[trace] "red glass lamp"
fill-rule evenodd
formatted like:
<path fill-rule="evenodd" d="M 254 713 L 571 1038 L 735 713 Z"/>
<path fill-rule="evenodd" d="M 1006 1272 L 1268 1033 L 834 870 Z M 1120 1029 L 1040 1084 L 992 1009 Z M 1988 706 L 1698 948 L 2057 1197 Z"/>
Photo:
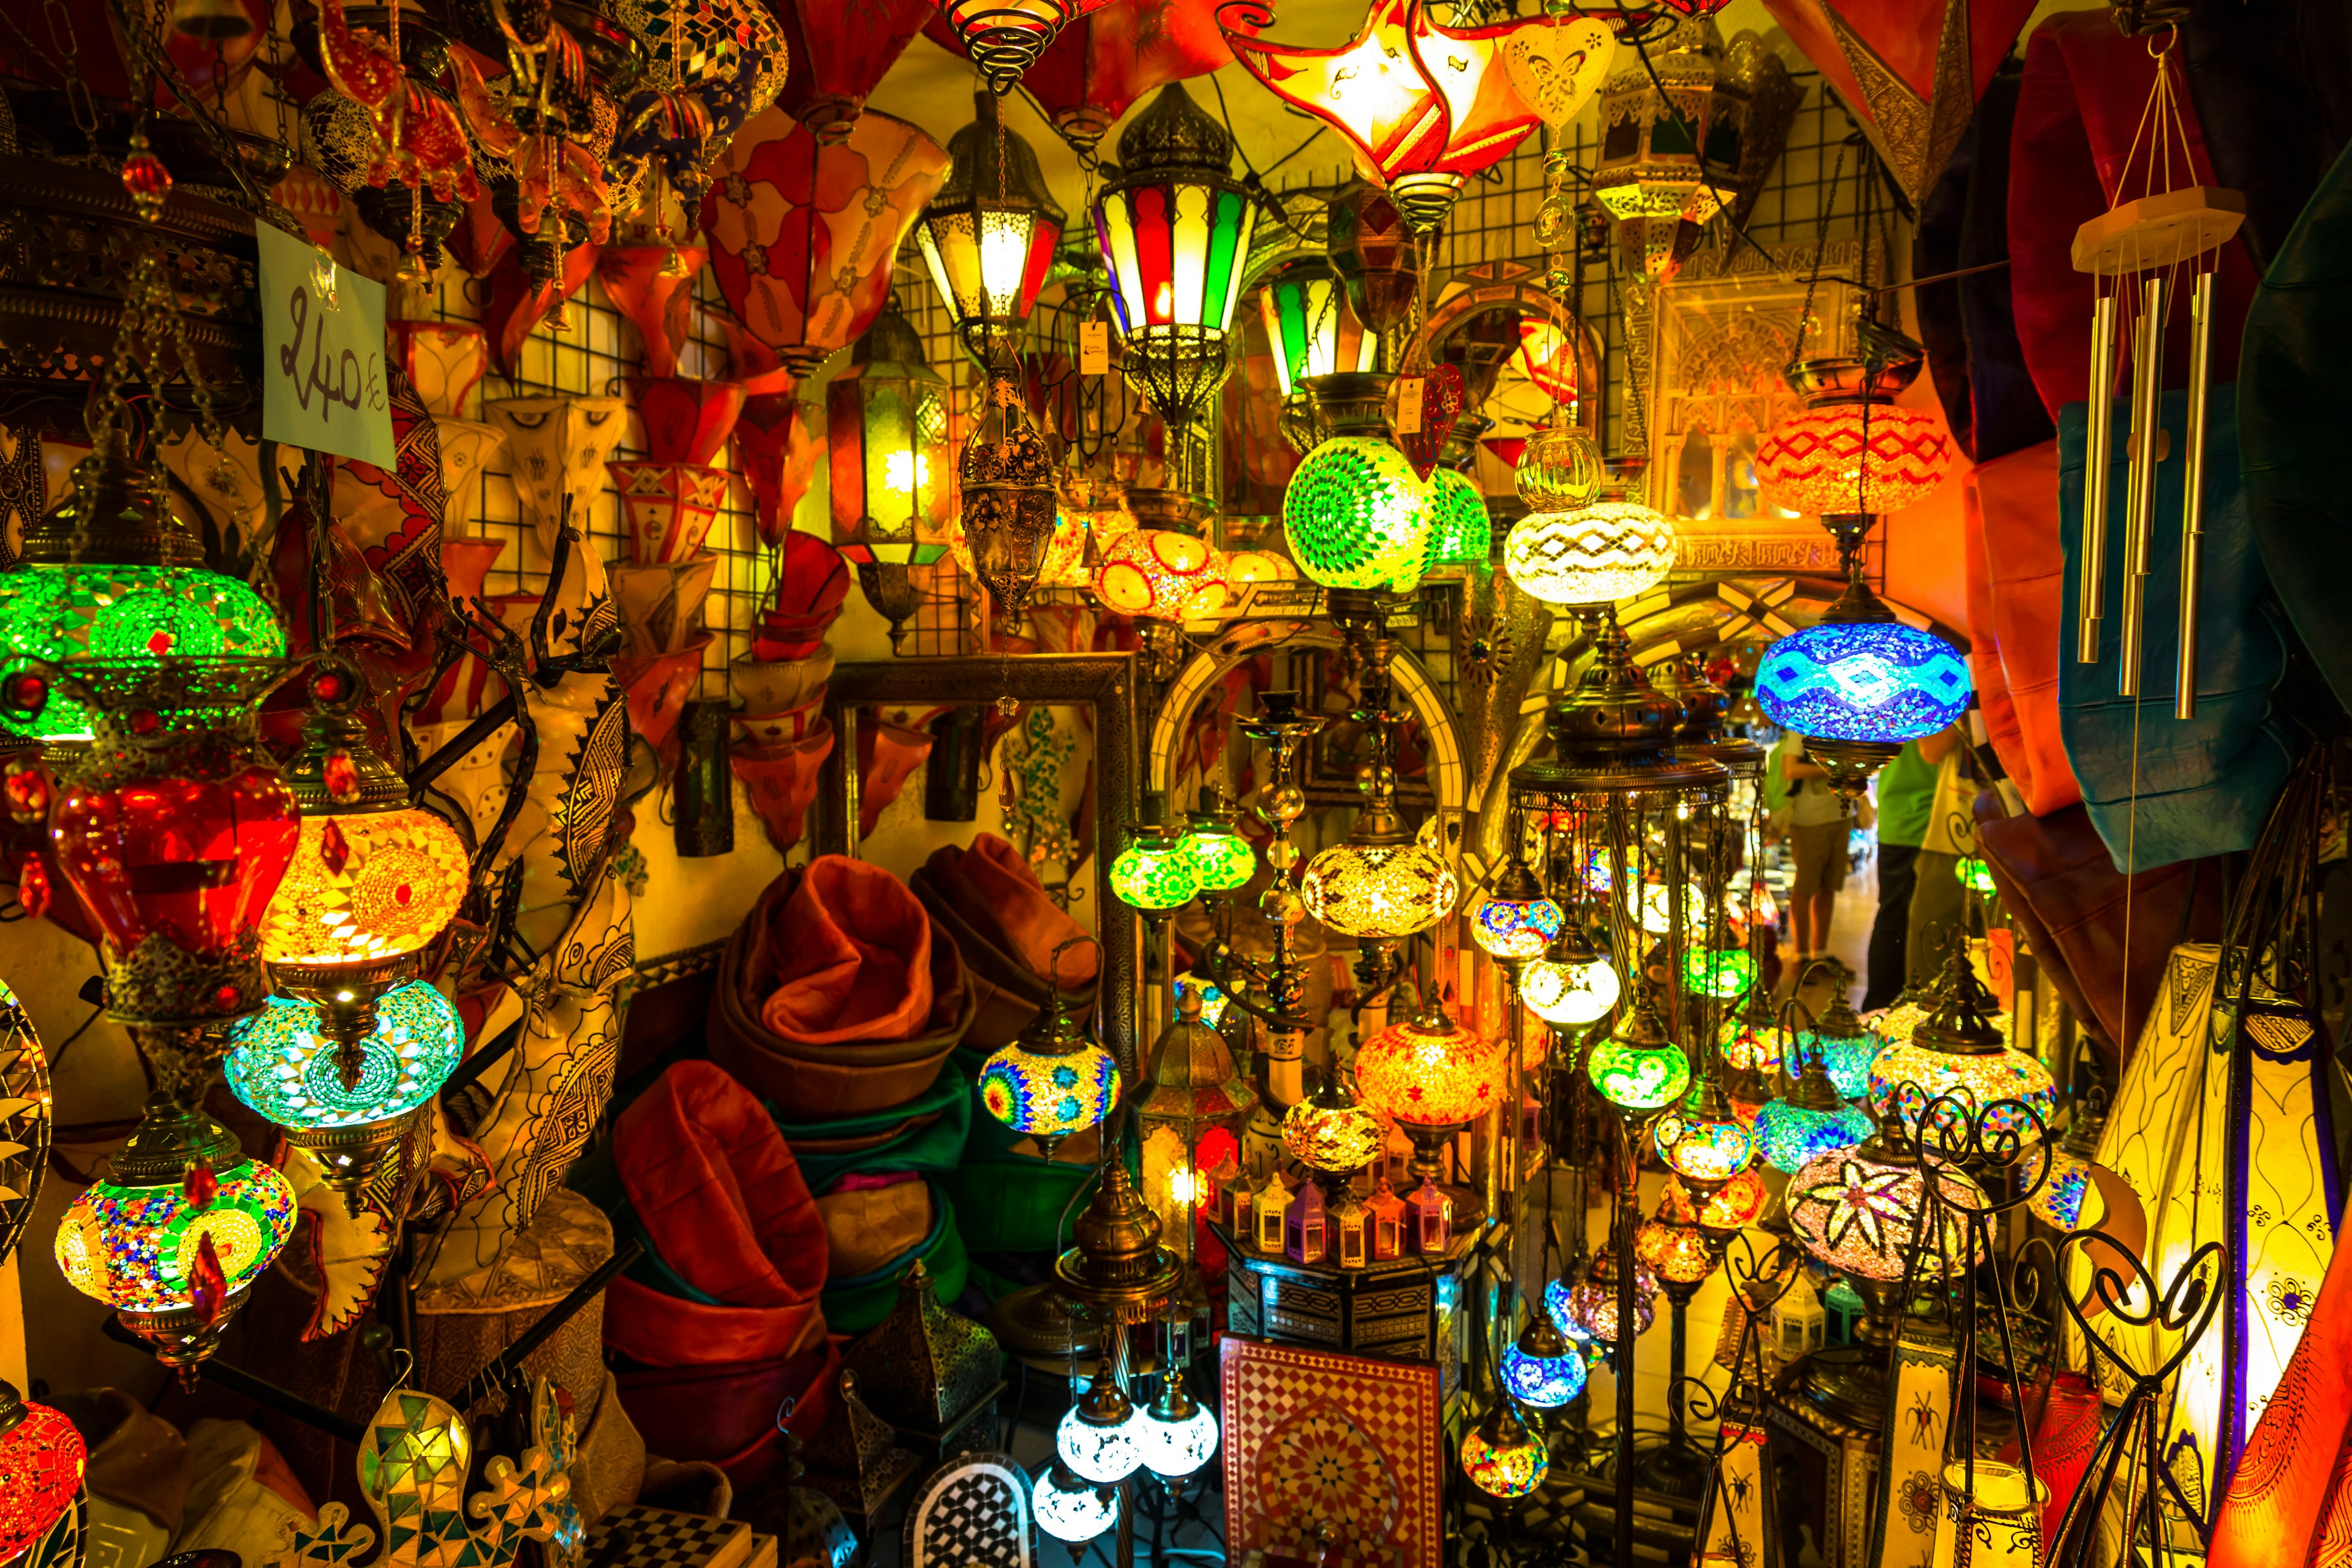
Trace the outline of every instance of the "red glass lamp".
<path fill-rule="evenodd" d="M 1032 147 L 1004 125 L 998 98 L 984 90 L 975 94 L 976 119 L 950 139 L 951 172 L 915 225 L 914 238 L 940 299 L 947 307 L 968 352 L 986 364 L 1007 361 L 1017 350 L 1064 230 L 1066 215 L 1053 202 Z"/>
<path fill-rule="evenodd" d="M 1475 1214 L 1477 1205 L 1472 1193 L 1443 1184 L 1444 1147 L 1456 1131 L 1506 1102 L 1509 1070 L 1507 1046 L 1462 1026 L 1433 1002 L 1415 1018 L 1389 1026 L 1363 1044 L 1356 1058 L 1357 1086 L 1366 1103 L 1393 1120 L 1412 1142 L 1415 1152 L 1411 1170 L 1422 1180 L 1409 1198 L 1416 1226 L 1442 1212 L 1448 1228 Z"/>
<path fill-rule="evenodd" d="M 72 1504 L 87 1468 L 85 1442 L 68 1418 L 55 1409 L 25 1401 L 14 1387 L 0 1381 L 0 1561 L 15 1561 L 47 1532 Z"/>

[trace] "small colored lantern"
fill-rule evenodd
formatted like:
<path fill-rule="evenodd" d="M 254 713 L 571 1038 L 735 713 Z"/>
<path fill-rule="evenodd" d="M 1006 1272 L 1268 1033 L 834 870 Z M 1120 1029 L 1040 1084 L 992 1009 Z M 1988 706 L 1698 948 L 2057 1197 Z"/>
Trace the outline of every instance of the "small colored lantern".
<path fill-rule="evenodd" d="M 1627 501 L 1602 501 L 1571 511 L 1529 513 L 1512 525 L 1504 545 L 1504 567 L 1510 579 L 1528 595 L 1555 605 L 1600 605 L 1633 597 L 1652 589 L 1674 565 L 1676 535 L 1672 521 L 1647 507 Z"/>
<path fill-rule="evenodd" d="M 1122 1081 L 1115 1060 L 1061 1005 L 1058 988 L 1050 988 L 1046 1009 L 1013 1040 L 990 1055 L 980 1068 L 977 1084 L 982 1105 L 1001 1124 L 1037 1140 L 1044 1157 L 1049 1159 L 1063 1139 L 1099 1124 L 1118 1097 Z"/>
<path fill-rule="evenodd" d="M 1514 488 L 1531 513 L 1576 513 L 1598 501 L 1608 476 L 1604 458 L 1595 439 L 1580 426 L 1563 422 L 1556 415 L 1554 423 L 1538 429 L 1529 437 L 1514 467 Z M 1529 318 L 1522 328 L 1537 324 Z"/>
<path fill-rule="evenodd" d="M 1373 1192 L 1365 1205 L 1370 1216 L 1370 1253 L 1374 1261 L 1390 1261 L 1403 1256 L 1405 1246 L 1406 1205 L 1395 1194 L 1384 1174 L 1377 1182 Z"/>
<path fill-rule="evenodd" d="M 1545 1445 L 1520 1422 L 1508 1399 L 1501 1400 L 1480 1426 L 1464 1435 L 1459 1454 L 1464 1473 L 1486 1495 L 1502 1501 L 1528 1497 L 1539 1488 L 1548 1474 L 1549 1459 Z"/>
<path fill-rule="evenodd" d="M 1265 1185 L 1257 1194 L 1251 1210 L 1257 1250 L 1269 1255 L 1279 1255 L 1284 1251 L 1287 1211 L 1296 1194 L 1278 1171 L 1270 1173 Z"/>
<path fill-rule="evenodd" d="M 1118 175 L 1105 185 L 1094 209 L 1097 240 L 1114 283 L 1112 301 L 1126 350 L 1125 367 L 1171 429 L 1191 426 L 1229 372 L 1226 346 L 1256 216 L 1249 194 L 1231 174 L 1232 138 L 1223 126 L 1199 108 L 1181 83 L 1170 82 L 1119 136 Z"/>
<path fill-rule="evenodd" d="M 951 517 L 947 381 L 928 364 L 922 342 L 894 298 L 851 350 L 848 364 L 835 374 L 825 391 L 829 507 L 834 539 L 877 545 L 942 538 Z"/>
<path fill-rule="evenodd" d="M 85 1476 L 87 1457 L 85 1441 L 67 1415 L 48 1406 L 26 1402 L 14 1387 L 0 1381 L 0 1561 L 13 1562 L 47 1533 L 73 1503 Z"/>
<path fill-rule="evenodd" d="M 1431 519 L 1426 553 L 1413 578 L 1415 583 L 1441 565 L 1482 565 L 1489 560 L 1492 542 L 1492 520 L 1482 493 L 1465 476 L 1442 465 L 1432 471 L 1426 482 L 1424 506 Z"/>
<path fill-rule="evenodd" d="M 1370 1212 L 1350 1189 L 1343 1189 L 1339 1203 L 1328 1216 L 1339 1265 L 1346 1268 L 1361 1268 L 1370 1261 L 1371 1221 Z"/>
<path fill-rule="evenodd" d="M 1018 623 L 1040 578 L 1055 523 L 1055 461 L 1051 447 L 1031 421 L 1012 376 L 1000 374 L 990 379 L 982 417 L 974 422 L 958 463 L 963 490 L 961 521 L 978 581 L 988 589 L 1001 620 Z"/>
<path fill-rule="evenodd" d="M 1840 1098 L 1851 1101 L 1863 1100 L 1870 1088 L 1872 1064 L 1886 1041 L 1862 1024 L 1841 984 L 1832 989 L 1831 999 L 1817 1025 L 1796 1035 L 1799 1050 L 1818 1060 Z"/>
<path fill-rule="evenodd" d="M 1666 1289 L 1696 1287 L 1712 1273 L 1717 1259 L 1697 1223 L 1681 1221 L 1662 1214 L 1644 1222 L 1634 1236 L 1636 1259 L 1653 1272 Z"/>
<path fill-rule="evenodd" d="M 1678 1176 L 1670 1179 L 1665 1191 L 1678 1205 L 1677 1212 L 1691 1211 L 1701 1228 L 1724 1237 L 1760 1219 L 1771 1202 L 1770 1191 L 1759 1172 L 1751 1166 L 1696 1202 Z"/>
<path fill-rule="evenodd" d="M 1546 1290 L 1547 1310 L 1564 1336 L 1606 1350 L 1613 1347 L 1617 1338 L 1618 1312 L 1616 1261 L 1613 1248 L 1605 1248 L 1593 1257 L 1586 1278 L 1572 1284 L 1566 1279 L 1555 1280 Z M 1654 1323 L 1658 1283 L 1651 1270 L 1637 1259 L 1634 1271 L 1634 1337 L 1645 1333 Z"/>
<path fill-rule="evenodd" d="M 1285 1255 L 1295 1262 L 1310 1265 L 1322 1263 L 1328 1249 L 1328 1204 L 1319 1184 L 1311 1181 L 1302 1184 L 1285 1216 Z"/>
<path fill-rule="evenodd" d="M 289 1182 L 271 1166 L 243 1158 L 236 1139 L 210 1119 L 159 1095 L 151 1100 L 131 1139 L 115 1157 L 111 1173 L 77 1196 L 63 1217 L 55 1240 L 55 1257 L 68 1284 L 113 1309 L 122 1324 L 152 1343 L 158 1360 L 186 1376 L 217 1347 L 222 1330 L 250 1286 L 291 1237 L 297 1200 Z"/>
<path fill-rule="evenodd" d="M 1432 1176 L 1426 1175 L 1405 1199 L 1410 1229 L 1414 1250 L 1426 1257 L 1443 1257 L 1449 1251 L 1453 1238 L 1454 1200 L 1442 1184 Z"/>
<path fill-rule="evenodd" d="M 1503 1353 L 1498 1372 L 1506 1392 L 1521 1403 L 1536 1409 L 1557 1409 L 1570 1404 L 1584 1389 L 1588 1377 L 1584 1361 L 1546 1312 L 1534 1313 L 1518 1340 Z"/>
<path fill-rule="evenodd" d="M 938 294 L 970 353 L 984 364 L 1003 364 L 1016 353 L 1064 229 L 1066 215 L 1054 202 L 1030 144 L 1003 123 L 999 99 L 987 91 L 975 92 L 975 121 L 955 133 L 950 142 L 950 174 L 916 222 L 914 237 Z M 1053 0 L 1021 0 L 1021 4 L 1053 4 Z"/>
<path fill-rule="evenodd" d="M 1432 518 L 1424 504 L 1425 488 L 1409 458 L 1392 444 L 1362 437 L 1339 437 L 1322 443 L 1303 458 L 1286 488 L 1282 511 L 1285 536 L 1293 558 L 1308 579 L 1327 588 L 1365 590 L 1409 587 L 1416 583 L 1427 553 Z"/>
<path fill-rule="evenodd" d="M 1205 1020 L 1205 986 L 1179 981 L 1175 1003 L 1177 1014 L 1151 1047 L 1144 1089 L 1134 1109 L 1141 1137 L 1143 1189 L 1181 1257 L 1190 1258 L 1194 1213 L 1214 1202 L 1207 1168 L 1238 1159 L 1240 1135 L 1258 1103 L 1255 1091 L 1237 1072 L 1224 1037 Z"/>
<path fill-rule="evenodd" d="M 1690 1084 L 1690 1063 L 1685 1052 L 1667 1037 L 1652 986 L 1645 984 L 1637 991 L 1633 1016 L 1615 1034 L 1595 1045 L 1587 1058 L 1586 1072 L 1597 1092 L 1622 1113 L 1638 1115 L 1659 1110 L 1681 1096 Z"/>
<path fill-rule="evenodd" d="M 1214 616 L 1229 598 L 1227 559 L 1221 550 L 1193 535 L 1174 530 L 1146 529 L 1129 532 L 1103 547 L 1094 578 L 1095 594 L 1104 608 L 1115 614 L 1162 622 L 1180 622 Z"/>
<path fill-rule="evenodd" d="M 1310 394 L 1303 384 L 1313 378 L 1341 373 L 1360 374 L 1377 370 L 1379 340 L 1356 316 L 1345 287 L 1328 260 L 1318 256 L 1297 258 L 1278 268 L 1258 291 L 1258 300 L 1283 404 L 1282 434 L 1294 449 L 1303 455 L 1319 441 Z"/>

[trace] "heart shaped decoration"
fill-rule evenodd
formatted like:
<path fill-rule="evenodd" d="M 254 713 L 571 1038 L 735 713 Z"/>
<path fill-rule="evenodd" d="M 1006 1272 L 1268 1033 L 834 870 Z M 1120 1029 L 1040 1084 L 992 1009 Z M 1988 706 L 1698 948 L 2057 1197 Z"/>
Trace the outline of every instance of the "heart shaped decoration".
<path fill-rule="evenodd" d="M 1465 407 L 1466 398 L 1465 382 L 1459 368 L 1451 364 L 1441 364 L 1417 377 L 1401 376 L 1391 384 L 1388 410 L 1391 428 L 1397 430 L 1396 443 L 1425 482 L 1436 465 L 1439 451 Z M 1416 379 L 1421 382 L 1421 414 L 1417 430 L 1407 435 L 1401 411 L 1409 394 L 1408 384 Z"/>
<path fill-rule="evenodd" d="M 1509 83 L 1526 103 L 1554 131 L 1562 131 L 1574 121 L 1605 79 L 1618 45 L 1614 33 L 1605 23 L 1590 16 L 1569 19 L 1549 18 L 1531 20 L 1505 37 L 1498 46 Z"/>

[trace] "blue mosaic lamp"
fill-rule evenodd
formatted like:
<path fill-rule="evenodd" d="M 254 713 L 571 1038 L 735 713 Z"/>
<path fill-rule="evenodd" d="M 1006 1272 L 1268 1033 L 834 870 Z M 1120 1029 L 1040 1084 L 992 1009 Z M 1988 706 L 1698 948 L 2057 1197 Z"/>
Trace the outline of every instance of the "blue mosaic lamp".
<path fill-rule="evenodd" d="M 1555 1324 L 1549 1310 L 1535 1314 L 1517 1342 L 1505 1351 L 1499 1365 L 1500 1379 L 1507 1392 L 1521 1403 L 1535 1409 L 1556 1409 L 1570 1404 L 1584 1389 L 1588 1375 L 1583 1357 Z"/>
<path fill-rule="evenodd" d="M 991 1054 L 983 1062 L 977 1079 L 982 1105 L 992 1117 L 1010 1129 L 1035 1139 L 1047 1160 L 1064 1138 L 1099 1124 L 1118 1098 L 1122 1079 L 1115 1059 L 1063 1010 L 1057 987 L 1049 991 L 1046 1009 L 1015 1040 Z"/>
<path fill-rule="evenodd" d="M 1821 1154 L 1857 1146 L 1875 1130 L 1869 1115 L 1843 1102 L 1817 1057 L 1806 1057 L 1790 1092 L 1766 1104 L 1758 1114 L 1753 1131 L 1766 1163 L 1783 1173 L 1792 1173 Z"/>
<path fill-rule="evenodd" d="M 1892 611 L 1856 578 L 1816 625 L 1775 642 L 1759 665 L 1754 684 L 1759 701 L 1771 721 L 1805 738 L 1807 756 L 1828 771 L 1832 789 L 1851 799 L 1862 796 L 1872 775 L 1906 742 L 1936 733 L 1957 721 L 1967 708 L 1972 686 L 1963 657 L 1941 637 L 1895 620 Z"/>

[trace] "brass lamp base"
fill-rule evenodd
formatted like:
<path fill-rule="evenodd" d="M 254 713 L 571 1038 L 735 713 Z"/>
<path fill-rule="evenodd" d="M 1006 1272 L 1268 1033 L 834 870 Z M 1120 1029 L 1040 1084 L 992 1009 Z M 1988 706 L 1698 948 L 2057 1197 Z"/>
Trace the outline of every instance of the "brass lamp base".
<path fill-rule="evenodd" d="M 1899 742 L 1835 740 L 1806 737 L 1805 755 L 1827 772 L 1832 791 L 1846 800 L 1859 800 L 1865 795 L 1872 776 L 1902 751 Z"/>

